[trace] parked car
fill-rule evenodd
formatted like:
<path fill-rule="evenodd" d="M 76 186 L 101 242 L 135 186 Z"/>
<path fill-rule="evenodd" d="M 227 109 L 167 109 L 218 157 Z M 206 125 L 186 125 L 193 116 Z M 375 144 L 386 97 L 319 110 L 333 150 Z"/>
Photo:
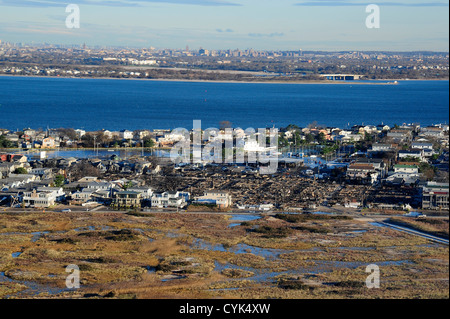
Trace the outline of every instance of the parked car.
<path fill-rule="evenodd" d="M 426 215 L 423 214 L 418 212 L 410 212 L 406 214 L 404 214 L 404 216 L 409 217 L 422 218 L 426 218 Z"/>

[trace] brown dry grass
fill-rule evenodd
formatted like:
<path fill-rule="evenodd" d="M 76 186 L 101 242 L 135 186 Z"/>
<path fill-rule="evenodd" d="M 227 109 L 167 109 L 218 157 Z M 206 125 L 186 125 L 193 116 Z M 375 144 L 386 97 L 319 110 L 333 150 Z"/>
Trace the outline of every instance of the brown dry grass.
<path fill-rule="evenodd" d="M 391 218 L 390 220 L 392 223 L 406 226 L 438 236 L 445 238 L 449 238 L 449 219 L 437 219 L 431 218 L 419 219 L 415 219 L 403 217 L 397 217 L 395 218 Z"/>
<path fill-rule="evenodd" d="M 343 220 L 309 221 L 294 223 L 268 217 L 229 229 L 229 216 L 209 214 L 156 214 L 146 217 L 137 217 L 119 213 L 100 214 L 90 213 L 28 213 L 23 215 L 13 214 L 0 214 L 0 271 L 5 271 L 6 275 L 15 280 L 30 280 L 47 285 L 63 287 L 67 274 L 64 268 L 69 264 L 80 265 L 82 289 L 78 292 L 61 294 L 61 298 L 79 296 L 89 293 L 102 297 L 111 292 L 114 298 L 252 298 L 417 298 L 448 298 L 448 247 L 438 246 L 428 247 L 425 239 L 387 229 L 372 227 L 362 222 Z M 286 289 L 278 285 L 276 281 L 260 282 L 243 278 L 230 278 L 230 272 L 222 274 L 213 269 L 215 262 L 250 268 L 250 272 L 265 271 L 293 271 L 314 265 L 314 260 L 372 263 L 397 260 L 410 260 L 412 264 L 382 267 L 385 286 L 375 292 L 356 287 L 320 285 L 311 288 L 298 285 L 298 289 Z M 192 242 L 198 237 L 214 245 L 223 245 L 227 248 L 242 243 L 255 247 L 294 250 L 272 260 L 247 252 L 237 254 L 232 251 L 213 251 L 192 248 Z M 319 274 L 314 280 L 327 283 L 361 281 L 367 276 L 362 266 L 354 270 L 337 268 L 333 271 Z M 275 238 L 248 230 L 253 226 L 284 227 L 293 228 L 287 237 Z M 0 298 L 25 288 L 19 282 L 0 283 Z M 313 233 L 300 229 L 299 225 L 327 227 L 333 231 L 329 234 Z M 119 237 L 110 230 L 101 230 L 102 225 L 117 231 L 126 229 L 131 231 L 132 236 Z M 31 242 L 31 231 L 49 231 L 35 242 Z M 161 281 L 181 270 L 183 278 L 170 281 Z M 338 247 L 372 247 L 376 249 L 366 251 L 341 249 Z M 355 228 L 367 228 L 367 233 L 352 234 L 346 232 Z M 156 272 L 148 273 L 147 267 L 156 267 L 166 265 Z M 95 226 L 95 230 L 76 231 L 75 228 Z M 23 253 L 17 258 L 12 258 L 11 253 L 19 251 Z M 194 266 L 181 262 L 188 259 L 193 260 Z M 275 280 L 297 280 L 287 276 Z M 9 232 L 19 232 L 24 234 L 4 235 Z M 320 250 L 311 251 L 312 247 Z"/>

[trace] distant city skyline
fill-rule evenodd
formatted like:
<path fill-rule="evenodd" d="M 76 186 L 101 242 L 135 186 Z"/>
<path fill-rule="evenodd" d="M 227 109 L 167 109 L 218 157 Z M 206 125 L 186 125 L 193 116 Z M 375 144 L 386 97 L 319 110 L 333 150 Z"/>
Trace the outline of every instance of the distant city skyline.
<path fill-rule="evenodd" d="M 211 50 L 231 49 L 280 50 L 366 51 L 426 51 L 449 52 L 449 25 L 448 0 L 425 1 L 421 0 L 381 1 L 343 0 L 328 1 L 324 0 L 134 0 L 75 0 L 71 2 L 51 0 L 0 0 L 0 38 L 2 42 L 24 43 L 79 44 L 119 47 L 147 47 L 181 49 L 187 46 L 192 50 L 197 50 L 201 47 Z M 81 29 L 66 29 L 65 22 L 68 15 L 64 9 L 70 2 L 79 5 L 81 12 Z M 371 3 L 379 5 L 381 10 L 381 29 L 368 29 L 365 24 L 368 14 L 365 9 Z"/>

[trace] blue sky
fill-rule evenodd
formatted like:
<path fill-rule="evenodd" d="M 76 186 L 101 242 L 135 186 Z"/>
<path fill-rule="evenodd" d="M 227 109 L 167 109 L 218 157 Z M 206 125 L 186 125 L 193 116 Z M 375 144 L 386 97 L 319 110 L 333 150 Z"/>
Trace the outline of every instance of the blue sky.
<path fill-rule="evenodd" d="M 441 0 L 275 0 L 98 0 L 0 0 L 0 40 L 9 42 L 78 44 L 145 47 L 170 48 L 183 48 L 187 45 L 192 49 L 204 48 L 217 49 L 240 48 L 296 50 L 376 50 L 407 51 L 420 50 L 449 51 L 449 0 Z M 78 4 L 81 11 L 81 29 L 66 29 L 65 24 L 66 17 L 65 8 L 68 3 Z M 366 29 L 365 21 L 368 14 L 365 10 L 367 5 L 372 3 L 381 6 L 381 29 Z"/>

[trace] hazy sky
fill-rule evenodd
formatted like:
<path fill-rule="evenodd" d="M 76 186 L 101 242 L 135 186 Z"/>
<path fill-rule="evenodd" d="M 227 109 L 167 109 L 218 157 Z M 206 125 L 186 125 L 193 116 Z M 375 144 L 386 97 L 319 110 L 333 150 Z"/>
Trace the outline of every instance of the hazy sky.
<path fill-rule="evenodd" d="M 187 44 L 192 49 L 204 48 L 213 49 L 240 48 L 298 50 L 379 50 L 402 51 L 422 50 L 449 51 L 449 0 L 443 0 L 236 0 L 71 0 L 67 1 L 51 0 L 0 0 L 0 40 L 8 42 L 77 44 L 148 47 L 165 48 L 184 48 Z M 81 12 L 81 29 L 66 29 L 65 22 L 67 15 L 64 8 L 71 3 L 79 5 Z M 381 29 L 367 29 L 365 22 L 367 17 L 366 6 L 373 3 L 381 7 Z"/>

